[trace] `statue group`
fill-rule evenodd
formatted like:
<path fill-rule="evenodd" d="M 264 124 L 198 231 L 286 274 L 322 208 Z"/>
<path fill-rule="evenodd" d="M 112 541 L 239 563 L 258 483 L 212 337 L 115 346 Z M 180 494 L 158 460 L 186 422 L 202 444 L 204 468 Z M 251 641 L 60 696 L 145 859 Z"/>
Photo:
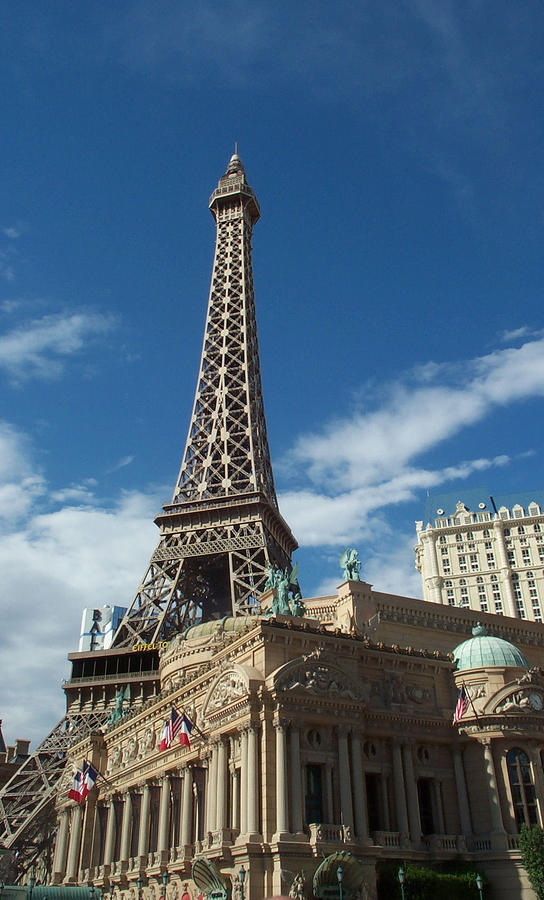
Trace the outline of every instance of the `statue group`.
<path fill-rule="evenodd" d="M 340 566 L 342 567 L 344 580 L 359 581 L 361 580 L 360 576 L 361 562 L 359 559 L 358 551 L 352 548 L 346 547 L 342 553 L 340 560 Z"/>
<path fill-rule="evenodd" d="M 284 570 L 274 565 L 270 566 L 268 572 L 268 578 L 265 584 L 265 590 L 274 589 L 274 597 L 270 606 L 265 614 L 269 616 L 279 614 L 284 615 L 303 616 L 305 612 L 305 607 L 303 603 L 298 578 L 298 564 L 293 568 Z"/>

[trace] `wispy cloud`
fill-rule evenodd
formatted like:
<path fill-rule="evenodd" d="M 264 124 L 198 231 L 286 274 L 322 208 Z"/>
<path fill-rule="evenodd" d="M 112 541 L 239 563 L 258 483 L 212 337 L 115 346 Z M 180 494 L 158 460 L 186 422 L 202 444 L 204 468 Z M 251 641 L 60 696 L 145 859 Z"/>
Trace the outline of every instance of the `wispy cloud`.
<path fill-rule="evenodd" d="M 2 229 L 3 234 L 10 240 L 14 240 L 20 237 L 21 233 L 20 227 L 9 226 Z"/>
<path fill-rule="evenodd" d="M 508 464 L 509 459 L 506 455 L 455 462 L 448 466 L 435 469 L 417 465 L 417 460 L 443 442 L 484 419 L 495 409 L 527 398 L 544 396 L 544 343 L 542 339 L 528 342 L 520 347 L 497 350 L 485 356 L 450 366 L 438 364 L 424 367 L 425 379 L 420 378 L 420 370 L 409 373 L 388 388 L 376 409 L 358 409 L 349 417 L 328 423 L 320 432 L 301 436 L 290 453 L 280 464 L 284 475 L 296 482 L 296 487 L 283 493 L 280 498 L 282 510 L 302 544 L 335 544 L 369 537 L 372 527 L 369 516 L 372 511 L 413 499 L 419 491 L 466 478 L 473 473 Z"/>
<path fill-rule="evenodd" d="M 130 465 L 134 461 L 135 455 L 126 455 L 121 458 L 114 466 L 107 470 L 107 474 L 111 474 L 117 471 Z"/>
<path fill-rule="evenodd" d="M 499 334 L 499 338 L 502 343 L 512 343 L 526 337 L 542 337 L 544 333 L 543 329 L 533 329 L 526 325 L 510 330 L 505 330 Z"/>
<path fill-rule="evenodd" d="M 89 341 L 110 331 L 114 326 L 114 318 L 98 313 L 83 313 L 48 315 L 28 322 L 0 335 L 0 365 L 13 381 L 21 381 L 32 378 L 43 379 L 55 379 L 63 373 L 67 358 L 83 350 Z"/>

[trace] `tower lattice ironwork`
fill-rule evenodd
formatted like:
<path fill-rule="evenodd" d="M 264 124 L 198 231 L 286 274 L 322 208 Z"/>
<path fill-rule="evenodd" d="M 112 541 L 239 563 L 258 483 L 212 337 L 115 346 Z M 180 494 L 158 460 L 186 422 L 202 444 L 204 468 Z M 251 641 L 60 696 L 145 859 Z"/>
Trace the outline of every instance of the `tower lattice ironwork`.
<path fill-rule="evenodd" d="M 234 154 L 208 203 L 217 225 L 216 246 L 200 367 L 191 419 L 182 463 L 172 500 L 154 520 L 160 528 L 160 539 L 138 591 L 115 636 L 114 646 L 165 639 L 194 623 L 224 616 L 252 613 L 258 610 L 258 595 L 263 592 L 270 564 L 287 567 L 297 543 L 279 512 L 273 478 L 263 404 L 256 321 L 251 252 L 252 230 L 260 215 L 257 199 L 247 180 L 239 155 Z"/>

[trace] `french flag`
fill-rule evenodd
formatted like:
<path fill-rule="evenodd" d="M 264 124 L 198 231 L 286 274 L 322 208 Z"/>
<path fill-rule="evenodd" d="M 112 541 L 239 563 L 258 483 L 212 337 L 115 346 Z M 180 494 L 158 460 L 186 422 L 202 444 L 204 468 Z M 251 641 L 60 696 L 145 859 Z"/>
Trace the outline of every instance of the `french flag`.
<path fill-rule="evenodd" d="M 82 769 L 77 771 L 74 776 L 73 784 L 68 794 L 69 798 L 74 800 L 78 803 L 82 803 L 87 796 L 89 792 L 94 786 L 99 774 L 97 770 L 87 761 L 83 759 Z"/>
<path fill-rule="evenodd" d="M 176 737 L 179 735 L 179 744 L 187 746 L 190 750 L 190 736 L 193 725 L 185 713 L 179 714 L 176 709 L 172 707 L 169 719 L 165 721 L 160 743 L 159 748 L 160 751 L 170 748 Z"/>

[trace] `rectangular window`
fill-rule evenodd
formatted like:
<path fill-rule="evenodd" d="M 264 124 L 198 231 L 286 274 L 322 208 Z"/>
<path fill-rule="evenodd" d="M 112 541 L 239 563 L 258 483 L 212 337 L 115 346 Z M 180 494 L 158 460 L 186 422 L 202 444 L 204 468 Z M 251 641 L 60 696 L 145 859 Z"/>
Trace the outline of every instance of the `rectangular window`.
<path fill-rule="evenodd" d="M 478 555 L 474 554 L 470 556 L 470 560 L 471 570 L 473 571 L 477 571 L 478 569 Z"/>
<path fill-rule="evenodd" d="M 314 764 L 310 764 L 306 766 L 305 777 L 306 784 L 305 799 L 306 824 L 318 824 L 323 822 L 323 777 L 322 766 Z"/>
<path fill-rule="evenodd" d="M 516 606 L 518 613 L 520 619 L 525 619 L 526 617 L 525 606 L 524 608 L 523 600 L 519 599 L 516 599 Z"/>
<path fill-rule="evenodd" d="M 514 551 L 512 550 L 508 550 L 507 553 L 508 561 L 510 565 L 514 566 L 515 564 L 515 558 Z"/>
<path fill-rule="evenodd" d="M 454 593 L 453 589 L 447 589 L 446 592 L 447 600 L 449 605 L 455 605 L 454 594 Z"/>
<path fill-rule="evenodd" d="M 489 569 L 495 568 L 495 564 L 494 555 L 493 553 L 487 553 L 486 556 L 487 564 Z"/>
<path fill-rule="evenodd" d="M 529 548 L 522 548 L 522 556 L 523 564 L 526 565 L 530 565 L 531 561 L 530 556 L 530 552 Z"/>
<path fill-rule="evenodd" d="M 419 807 L 422 834 L 426 835 L 433 834 L 435 830 L 433 815 L 432 788 L 432 780 L 429 778 L 420 778 L 417 783 Z"/>
<path fill-rule="evenodd" d="M 381 790 L 381 776 L 377 773 L 366 773 L 365 776 L 368 820 L 368 827 L 370 832 L 381 830 L 383 820 L 381 804 L 382 793 Z"/>
<path fill-rule="evenodd" d="M 542 614 L 540 604 L 538 599 L 533 599 L 532 602 L 533 613 L 533 617 L 536 622 L 542 622 Z"/>
<path fill-rule="evenodd" d="M 131 793 L 131 842 L 130 857 L 137 857 L 138 853 L 139 830 L 140 818 L 141 795 L 136 793 Z"/>
<path fill-rule="evenodd" d="M 484 544 L 486 550 L 491 550 L 492 548 L 492 542 L 490 541 L 485 541 Z"/>
<path fill-rule="evenodd" d="M 460 589 L 460 606 L 467 607 L 469 606 L 469 603 L 468 588 L 464 587 Z"/>
<path fill-rule="evenodd" d="M 488 612 L 488 604 L 486 595 L 485 586 L 480 584 L 478 587 L 478 595 L 480 606 L 481 611 Z"/>
<path fill-rule="evenodd" d="M 464 556 L 459 556 L 458 558 L 459 568 L 460 572 L 465 573 L 467 572 L 467 568 L 466 557 Z"/>
<path fill-rule="evenodd" d="M 451 574 L 451 568 L 449 559 L 443 559 L 443 568 L 444 574 Z"/>
<path fill-rule="evenodd" d="M 539 546 L 538 550 L 539 552 L 539 556 L 540 562 L 544 564 L 544 546 Z"/>

